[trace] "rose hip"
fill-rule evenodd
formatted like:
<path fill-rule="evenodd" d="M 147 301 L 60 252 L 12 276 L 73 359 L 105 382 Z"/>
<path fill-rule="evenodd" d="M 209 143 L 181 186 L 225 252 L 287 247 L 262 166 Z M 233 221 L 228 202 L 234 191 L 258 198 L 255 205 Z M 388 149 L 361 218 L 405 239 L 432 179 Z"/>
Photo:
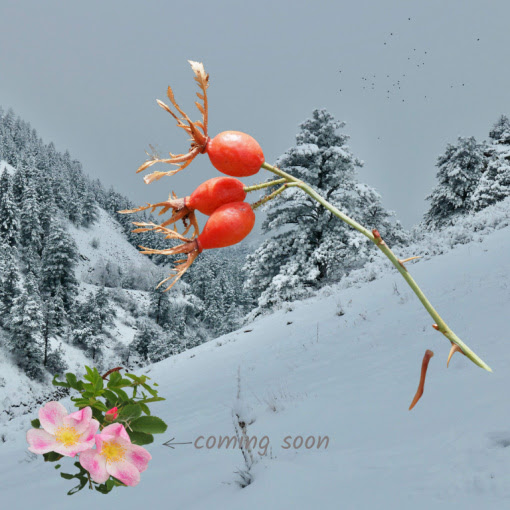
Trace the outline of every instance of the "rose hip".
<path fill-rule="evenodd" d="M 184 205 L 189 208 L 198 210 L 204 214 L 209 216 L 217 209 L 223 205 L 234 202 L 243 202 L 247 194 L 244 190 L 244 185 L 240 180 L 229 177 L 218 177 L 207 180 L 203 183 L 188 197 L 184 198 Z"/>
<path fill-rule="evenodd" d="M 237 202 L 224 205 L 215 210 L 206 223 L 202 232 L 198 237 L 197 241 L 199 252 L 206 249 L 220 248 L 233 245 L 239 242 L 247 236 L 253 228 L 255 221 L 255 215 L 249 203 L 243 202 Z"/>
<path fill-rule="evenodd" d="M 208 140 L 205 151 L 209 156 L 211 162 L 215 168 L 221 172 L 231 176 L 242 177 L 253 175 L 257 173 L 264 162 L 264 157 L 262 149 L 256 140 L 248 134 L 236 131 L 225 131 Z"/>

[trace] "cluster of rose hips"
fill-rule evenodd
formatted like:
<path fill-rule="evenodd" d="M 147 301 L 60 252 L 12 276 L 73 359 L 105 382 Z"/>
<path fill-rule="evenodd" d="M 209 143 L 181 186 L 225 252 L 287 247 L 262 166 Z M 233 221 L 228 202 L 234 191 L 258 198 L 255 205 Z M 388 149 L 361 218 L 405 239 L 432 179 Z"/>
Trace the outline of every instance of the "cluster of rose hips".
<path fill-rule="evenodd" d="M 171 288 L 203 250 L 231 246 L 243 240 L 251 231 L 255 222 L 254 207 L 244 201 L 247 193 L 244 185 L 238 178 L 253 175 L 258 172 L 264 162 L 263 152 L 256 140 L 247 134 L 235 131 L 225 131 L 210 139 L 207 134 L 207 90 L 209 79 L 201 63 L 190 62 L 202 92 L 196 94 L 204 103 L 195 102 L 202 115 L 202 121 L 192 122 L 175 101 L 172 90 L 168 87 L 168 97 L 181 116 L 177 116 L 167 105 L 158 100 L 158 104 L 176 119 L 179 127 L 183 128 L 191 137 L 192 143 L 188 153 L 176 155 L 170 153 L 170 159 L 160 159 L 154 156 L 136 171 L 142 171 L 156 163 L 161 162 L 179 165 L 179 169 L 167 172 L 154 172 L 143 179 L 147 184 L 166 175 L 172 175 L 184 168 L 200 153 L 207 153 L 213 166 L 221 172 L 232 177 L 217 177 L 204 182 L 189 196 L 181 199 L 172 194 L 167 201 L 140 207 L 136 209 L 118 211 L 122 213 L 131 213 L 160 207 L 160 215 L 172 209 L 172 216 L 160 225 L 144 222 L 132 222 L 139 227 L 132 232 L 154 231 L 164 234 L 167 239 L 180 239 L 183 244 L 165 250 L 161 250 L 140 246 L 143 254 L 162 254 L 167 255 L 186 254 L 187 258 L 178 262 L 174 270 L 177 273 L 164 280 L 160 284 L 173 280 L 167 291 Z M 209 217 L 200 234 L 195 215 L 195 209 Z M 181 219 L 186 228 L 182 235 L 166 226 L 177 223 Z M 184 237 L 193 225 L 194 231 L 191 238 Z"/>

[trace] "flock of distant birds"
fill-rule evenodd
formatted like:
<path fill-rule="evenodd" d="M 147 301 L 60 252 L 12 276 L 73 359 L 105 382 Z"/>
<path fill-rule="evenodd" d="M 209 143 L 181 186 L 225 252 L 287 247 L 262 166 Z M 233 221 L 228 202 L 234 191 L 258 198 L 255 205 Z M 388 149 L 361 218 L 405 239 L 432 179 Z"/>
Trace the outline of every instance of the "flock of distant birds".
<path fill-rule="evenodd" d="M 363 82 L 362 89 L 365 90 L 375 90 L 376 84 L 375 79 L 377 78 L 376 74 L 373 74 L 369 76 L 361 76 L 361 81 Z M 401 90 L 402 82 L 398 79 L 392 83 L 390 88 L 387 88 L 386 93 L 386 99 L 390 99 L 392 92 L 391 87 L 395 91 Z M 419 68 L 425 66 L 424 57 L 421 62 L 416 64 L 416 67 Z M 465 87 L 465 83 L 457 85 L 450 85 L 451 90 L 452 89 L 457 86 L 460 87 Z M 400 78 L 405 78 L 407 74 L 402 74 Z M 389 36 L 392 37 L 395 33 L 390 32 Z M 390 75 L 388 73 L 385 78 L 390 79 Z M 417 52 L 417 48 L 413 48 L 413 52 Z M 427 51 L 424 51 L 423 55 L 428 55 Z M 411 57 L 408 57 L 407 60 L 411 62 Z M 401 101 L 405 103 L 405 99 L 402 98 Z M 412 20 L 412 18 L 408 18 L 408 22 Z M 477 38 L 477 42 L 479 42 L 481 38 Z M 427 96 L 424 96 L 425 100 L 428 100 Z M 387 45 L 386 40 L 383 45 Z M 340 74 L 343 70 L 339 70 Z M 338 91 L 342 92 L 342 88 Z M 387 87 L 390 87 L 388 84 Z"/>

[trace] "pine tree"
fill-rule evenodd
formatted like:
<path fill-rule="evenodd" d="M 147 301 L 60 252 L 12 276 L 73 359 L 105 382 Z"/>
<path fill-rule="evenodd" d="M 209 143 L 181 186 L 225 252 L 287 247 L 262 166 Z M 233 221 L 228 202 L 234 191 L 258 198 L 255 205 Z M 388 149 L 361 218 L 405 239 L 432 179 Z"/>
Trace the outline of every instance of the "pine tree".
<path fill-rule="evenodd" d="M 114 318 L 116 317 L 116 313 L 114 308 L 111 303 L 108 295 L 104 287 L 99 287 L 94 296 L 94 303 L 93 307 L 97 316 L 97 324 L 99 333 L 104 334 L 106 327 L 114 326 Z"/>
<path fill-rule="evenodd" d="M 170 303 L 168 292 L 164 292 L 164 287 L 150 289 L 149 300 L 148 317 L 154 320 L 159 327 L 169 323 Z"/>
<path fill-rule="evenodd" d="M 438 183 L 434 190 L 426 199 L 431 201 L 430 207 L 424 217 L 425 225 L 431 228 L 438 228 L 453 224 L 457 216 L 465 214 L 472 209 L 472 196 L 481 178 L 484 162 L 483 146 L 476 141 L 474 137 L 467 138 L 459 137 L 456 145 L 448 144 L 445 153 L 439 157 L 436 165 L 438 169 L 437 177 Z"/>
<path fill-rule="evenodd" d="M 39 257 L 42 252 L 44 232 L 40 221 L 41 215 L 37 194 L 34 184 L 29 181 L 23 192 L 23 197 L 20 215 L 20 245 L 28 252 Z"/>
<path fill-rule="evenodd" d="M 3 245 L 0 254 L 3 264 L 3 269 L 1 273 L 0 286 L 0 322 L 4 327 L 9 328 L 10 324 L 10 316 L 13 306 L 14 301 L 20 293 L 20 274 L 17 262 L 16 253 L 7 245 Z"/>
<path fill-rule="evenodd" d="M 18 366 L 23 369 L 30 378 L 42 380 L 43 376 L 42 363 L 43 365 L 43 346 L 40 332 L 43 321 L 43 317 L 41 309 L 41 301 L 35 280 L 30 272 L 26 277 L 24 287 L 21 292 L 14 300 L 11 313 L 10 324 L 11 337 L 9 339 L 7 344 L 8 348 L 14 355 Z"/>
<path fill-rule="evenodd" d="M 263 232 L 271 234 L 253 254 L 248 256 L 245 268 L 248 274 L 245 284 L 245 289 L 250 289 L 259 297 L 258 304 L 260 308 L 269 308 L 282 301 L 290 301 L 308 296 L 311 290 L 338 279 L 347 272 L 362 265 L 373 248 L 368 240 L 341 221 L 299 189 L 291 188 L 267 204 L 268 212 L 262 226 Z M 337 129 L 344 127 L 344 123 L 335 121 L 332 115 L 324 110 L 314 110 L 312 119 L 308 119 L 300 125 L 301 130 L 296 137 L 297 144 L 277 160 L 276 165 L 308 183 L 329 201 L 359 222 L 367 212 L 361 206 L 369 189 L 367 185 L 359 186 L 356 180 L 356 168 L 361 167 L 363 163 L 355 158 L 347 145 L 348 135 L 336 133 Z M 370 227 L 378 229 L 383 237 L 391 236 L 393 227 L 389 221 L 391 214 L 379 205 L 371 210 L 372 218 Z M 373 191 L 371 200 L 378 202 L 378 195 Z M 268 188 L 268 193 L 277 188 Z"/>
<path fill-rule="evenodd" d="M 98 217 L 98 213 L 96 201 L 92 192 L 93 191 L 86 191 L 83 198 L 82 209 L 81 222 L 82 226 L 89 227 L 97 221 Z"/>
<path fill-rule="evenodd" d="M 504 199 L 510 195 L 510 120 L 505 116 L 501 116 L 490 132 L 490 142 L 485 151 L 485 155 L 487 159 L 487 163 L 472 197 L 472 205 L 474 210 L 478 211 L 486 207 Z"/>
<path fill-rule="evenodd" d="M 55 296 L 57 288 L 61 288 L 63 302 L 66 310 L 70 310 L 77 289 L 78 283 L 75 276 L 75 269 L 78 259 L 78 249 L 73 239 L 60 225 L 56 218 L 51 225 L 50 230 L 42 256 L 41 285 L 42 291 L 47 293 L 51 296 Z"/>
<path fill-rule="evenodd" d="M 60 286 L 56 289 L 55 296 L 51 297 L 46 295 L 42 305 L 43 323 L 42 332 L 44 347 L 44 354 L 43 363 L 46 368 L 48 362 L 48 357 L 50 353 L 49 340 L 64 332 L 66 319 L 66 314 L 62 297 L 62 290 Z M 56 358 L 52 361 L 56 362 Z"/>
<path fill-rule="evenodd" d="M 4 170 L 0 179 L 0 243 L 4 242 L 12 247 L 16 245 L 18 230 L 18 216 L 16 207 L 12 192 L 11 179 L 6 169 Z"/>

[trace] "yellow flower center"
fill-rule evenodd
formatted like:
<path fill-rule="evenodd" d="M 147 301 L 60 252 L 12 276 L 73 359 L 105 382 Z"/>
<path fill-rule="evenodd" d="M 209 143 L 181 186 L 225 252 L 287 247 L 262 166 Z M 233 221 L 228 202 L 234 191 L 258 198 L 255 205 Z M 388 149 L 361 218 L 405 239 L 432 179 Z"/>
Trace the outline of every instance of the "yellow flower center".
<path fill-rule="evenodd" d="M 112 441 L 113 442 L 103 442 L 102 446 L 101 453 L 105 458 L 107 462 L 117 462 L 123 459 L 126 451 L 126 448 L 120 444 L 116 442 Z"/>
<path fill-rule="evenodd" d="M 74 427 L 67 426 L 63 426 L 58 428 L 55 435 L 56 441 L 61 443 L 67 447 L 72 446 L 78 443 L 80 435 Z"/>

